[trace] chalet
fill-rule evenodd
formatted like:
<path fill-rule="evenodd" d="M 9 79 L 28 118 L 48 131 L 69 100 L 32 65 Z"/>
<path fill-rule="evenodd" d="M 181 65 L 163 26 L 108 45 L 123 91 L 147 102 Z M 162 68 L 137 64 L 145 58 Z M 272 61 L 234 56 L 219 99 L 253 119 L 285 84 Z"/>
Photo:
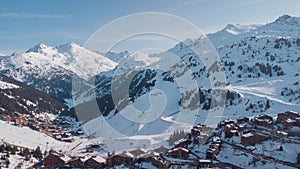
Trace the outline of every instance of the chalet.
<path fill-rule="evenodd" d="M 220 138 L 221 137 L 215 136 L 212 138 L 212 143 L 219 144 L 223 143 L 222 142 Z"/>
<path fill-rule="evenodd" d="M 151 162 L 151 159 L 155 157 L 157 157 L 161 154 L 151 151 L 145 154 L 143 154 L 137 157 L 137 161 L 139 162 L 143 162 L 141 161 L 146 162 Z"/>
<path fill-rule="evenodd" d="M 228 120 L 224 120 L 218 124 L 218 128 L 220 128 L 225 127 L 223 126 L 230 124 L 228 125 L 236 123 L 235 122 L 235 121 L 231 119 L 226 119 Z"/>
<path fill-rule="evenodd" d="M 184 159 L 188 158 L 189 154 L 189 150 L 181 147 L 180 148 L 176 148 L 172 150 L 170 150 L 167 152 L 167 156 L 175 158 L 184 158 Z"/>
<path fill-rule="evenodd" d="M 203 159 L 199 159 L 198 166 L 200 168 L 212 168 L 212 161 L 210 160 Z"/>
<path fill-rule="evenodd" d="M 96 168 L 100 169 L 98 168 L 103 168 L 105 164 L 106 160 L 103 158 L 99 156 L 94 156 L 88 159 L 84 162 L 84 166 L 87 168 Z"/>
<path fill-rule="evenodd" d="M 270 128 L 273 126 L 273 118 L 271 116 L 265 115 L 260 115 L 256 117 L 255 117 L 253 122 L 256 126 L 257 125 Z"/>
<path fill-rule="evenodd" d="M 247 117 L 240 117 L 237 119 L 237 123 L 240 124 L 246 123 L 250 121 L 251 120 Z"/>
<path fill-rule="evenodd" d="M 300 113 L 292 111 L 285 111 L 287 112 L 279 113 L 277 114 L 277 118 L 276 122 L 279 123 L 283 123 L 283 121 L 289 119 L 289 118 L 291 119 L 295 119 L 300 118 Z"/>
<path fill-rule="evenodd" d="M 161 154 L 165 154 L 168 150 L 169 149 L 164 146 L 160 146 L 160 147 L 154 149 L 151 151 Z"/>
<path fill-rule="evenodd" d="M 239 135 L 239 131 L 237 130 L 231 130 L 226 132 L 225 133 L 225 138 L 230 138 L 234 136 L 238 136 Z"/>
<path fill-rule="evenodd" d="M 266 135 L 259 133 L 255 133 L 252 132 L 244 134 L 241 136 L 241 143 L 247 146 L 252 145 L 256 145 L 254 144 L 260 143 L 267 140 L 268 139 Z"/>
<path fill-rule="evenodd" d="M 225 125 L 230 124 L 234 124 L 235 122 L 235 121 L 231 119 L 226 119 L 228 120 L 224 120 L 224 123 Z"/>
<path fill-rule="evenodd" d="M 218 149 L 212 148 L 208 148 L 206 152 L 206 159 L 214 159 L 217 155 L 219 153 Z"/>
<path fill-rule="evenodd" d="M 72 159 L 68 164 L 70 167 L 75 168 L 84 168 L 85 164 L 84 166 L 84 160 L 81 158 L 74 158 L 76 159 Z"/>
<path fill-rule="evenodd" d="M 71 161 L 71 158 L 62 154 L 59 154 L 55 152 L 51 151 L 50 151 L 48 155 L 47 154 L 45 158 L 44 159 L 44 164 L 45 168 L 56 168 L 61 167 L 67 164 Z"/>
<path fill-rule="evenodd" d="M 279 137 L 283 138 L 288 136 L 288 133 L 283 131 L 275 131 L 275 135 Z"/>
<path fill-rule="evenodd" d="M 183 138 L 185 139 L 181 139 L 175 142 L 173 147 L 175 148 L 184 147 L 182 148 L 187 148 L 188 146 L 188 145 L 192 144 L 192 140 L 191 139 L 187 139 Z"/>
<path fill-rule="evenodd" d="M 155 166 L 160 169 L 168 169 L 170 166 L 170 162 L 166 161 L 160 157 L 155 157 L 151 159 L 151 163 Z"/>
<path fill-rule="evenodd" d="M 221 148 L 220 144 L 212 143 L 209 147 L 209 148 L 214 149 L 216 149 L 216 154 L 218 154 L 220 150 L 220 146 Z"/>
<path fill-rule="evenodd" d="M 131 153 L 133 155 L 135 156 L 133 157 L 136 157 L 142 154 L 145 154 L 146 152 L 146 150 L 141 148 L 138 148 L 138 149 L 130 151 L 128 152 Z"/>
<path fill-rule="evenodd" d="M 115 155 L 110 156 L 107 160 L 107 165 L 110 167 L 121 164 L 131 163 L 133 162 L 135 158 L 133 157 L 135 156 L 130 153 L 126 151 L 123 152 L 123 153 Z"/>

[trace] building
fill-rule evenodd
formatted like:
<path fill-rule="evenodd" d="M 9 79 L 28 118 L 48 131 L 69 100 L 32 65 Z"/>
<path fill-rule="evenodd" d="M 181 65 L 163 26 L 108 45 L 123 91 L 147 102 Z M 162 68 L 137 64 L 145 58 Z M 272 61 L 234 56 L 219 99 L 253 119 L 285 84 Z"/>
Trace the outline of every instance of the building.
<path fill-rule="evenodd" d="M 300 118 L 300 114 L 298 112 L 290 111 L 285 111 L 287 112 L 279 113 L 277 114 L 277 118 L 276 122 L 279 123 L 283 123 L 284 120 L 291 118 L 291 119 L 295 119 Z"/>
<path fill-rule="evenodd" d="M 152 158 L 157 157 L 160 155 L 160 154 L 153 151 L 151 151 L 145 154 L 143 154 L 137 157 L 137 161 L 140 162 L 151 162 Z"/>
<path fill-rule="evenodd" d="M 265 135 L 260 133 L 256 133 L 250 132 L 249 133 L 243 134 L 241 137 L 241 143 L 246 146 L 254 145 L 258 143 L 260 143 L 267 140 L 269 138 Z"/>
<path fill-rule="evenodd" d="M 84 166 L 88 168 L 96 168 L 100 169 L 98 168 L 103 168 L 106 162 L 107 161 L 103 158 L 99 156 L 94 156 L 88 159 L 84 162 Z"/>
<path fill-rule="evenodd" d="M 164 146 L 161 146 L 152 150 L 153 151 L 160 154 L 165 154 L 168 150 L 168 148 Z"/>
<path fill-rule="evenodd" d="M 253 122 L 256 126 L 257 125 L 270 128 L 273 126 L 274 120 L 273 122 L 273 117 L 266 115 L 260 115 L 256 117 L 255 117 Z"/>
<path fill-rule="evenodd" d="M 138 149 L 130 151 L 128 152 L 131 153 L 133 155 L 135 156 L 133 157 L 137 157 L 138 156 L 146 153 L 146 150 L 141 148 L 138 148 Z"/>
<path fill-rule="evenodd" d="M 298 153 L 297 158 L 297 163 L 299 167 L 300 165 L 300 153 Z"/>
<path fill-rule="evenodd" d="M 217 156 L 219 151 L 217 150 L 219 149 L 213 148 L 208 148 L 206 152 L 206 159 L 213 159 Z"/>
<path fill-rule="evenodd" d="M 154 159 L 153 157 L 151 161 L 152 165 L 153 165 L 160 169 L 168 169 L 170 166 L 170 162 L 166 161 L 160 157 L 154 157 Z"/>
<path fill-rule="evenodd" d="M 251 120 L 247 117 L 240 117 L 237 119 L 237 123 L 240 124 L 246 123 L 250 121 Z"/>
<path fill-rule="evenodd" d="M 46 157 L 44 159 L 44 164 L 45 168 L 56 168 L 61 167 L 69 163 L 70 161 L 71 163 L 71 158 L 67 156 L 61 154 L 55 153 L 57 152 L 50 151 Z"/>
<path fill-rule="evenodd" d="M 181 147 L 180 148 L 176 148 L 172 150 L 170 150 L 167 152 L 167 156 L 175 158 L 184 158 L 182 159 L 188 158 L 189 154 L 189 150 Z"/>
<path fill-rule="evenodd" d="M 132 163 L 133 162 L 135 158 L 133 157 L 135 156 L 130 153 L 126 151 L 125 151 L 120 154 L 110 156 L 107 160 L 106 164 L 110 167 L 117 165 L 124 164 Z"/>
<path fill-rule="evenodd" d="M 72 159 L 68 164 L 70 167 L 77 168 L 84 168 L 84 160 L 80 158 L 74 158 L 76 159 Z"/>
<path fill-rule="evenodd" d="M 175 142 L 173 147 L 175 148 L 184 147 L 182 148 L 187 148 L 188 146 L 189 145 L 193 143 L 194 142 L 190 139 L 187 139 L 183 138 L 185 139 L 180 139 L 180 140 Z"/>
<path fill-rule="evenodd" d="M 196 167 L 203 168 L 212 168 L 212 161 L 211 160 L 203 159 L 199 159 L 198 166 Z"/>

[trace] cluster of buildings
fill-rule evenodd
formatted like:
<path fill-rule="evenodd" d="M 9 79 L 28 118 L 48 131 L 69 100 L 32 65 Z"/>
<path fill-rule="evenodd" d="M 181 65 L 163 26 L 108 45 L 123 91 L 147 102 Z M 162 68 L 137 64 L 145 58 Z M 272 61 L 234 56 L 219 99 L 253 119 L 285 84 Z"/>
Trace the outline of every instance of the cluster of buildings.
<path fill-rule="evenodd" d="M 277 118 L 272 118 L 274 117 L 265 114 L 259 115 L 253 118 L 245 117 L 241 117 L 236 120 L 229 119 L 223 121 L 218 124 L 218 128 L 223 130 L 225 138 L 230 138 L 234 136 L 240 136 L 241 143 L 246 146 L 258 144 L 269 139 L 274 136 L 281 137 L 286 137 L 290 135 L 300 134 L 291 131 L 290 129 L 294 127 L 300 127 L 300 114 L 296 112 L 290 111 L 285 111 L 287 112 L 278 113 Z"/>
<path fill-rule="evenodd" d="M 82 130 L 79 130 L 74 132 L 73 129 L 73 123 L 71 122 L 65 117 L 58 116 L 53 120 L 44 116 L 34 117 L 36 116 L 25 114 L 23 114 L 16 112 L 9 114 L 0 114 L 0 119 L 2 120 L 10 123 L 17 126 L 26 126 L 32 129 L 37 131 L 42 132 L 58 140 L 67 142 L 71 142 L 74 141 L 73 136 L 79 135 L 83 135 L 84 134 Z"/>

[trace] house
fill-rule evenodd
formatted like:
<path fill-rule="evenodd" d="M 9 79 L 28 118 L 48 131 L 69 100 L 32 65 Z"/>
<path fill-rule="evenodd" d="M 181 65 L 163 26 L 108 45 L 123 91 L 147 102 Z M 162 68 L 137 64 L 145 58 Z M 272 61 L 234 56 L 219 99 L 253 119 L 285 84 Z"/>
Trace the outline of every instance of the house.
<path fill-rule="evenodd" d="M 247 117 L 240 117 L 237 119 L 237 123 L 240 124 L 246 123 L 250 121 L 251 120 Z"/>
<path fill-rule="evenodd" d="M 228 125 L 236 123 L 235 122 L 235 121 L 231 119 L 226 119 L 228 120 L 224 120 L 218 124 L 218 128 L 220 128 L 225 127 L 223 126 L 230 124 Z"/>
<path fill-rule="evenodd" d="M 244 134 L 241 137 L 241 143 L 246 146 L 258 144 L 256 143 L 260 143 L 267 140 L 269 138 L 265 135 L 260 133 L 256 133 L 251 132 Z"/>
<path fill-rule="evenodd" d="M 231 130 L 226 132 L 225 133 L 225 138 L 230 138 L 234 136 L 238 136 L 239 135 L 239 131 L 237 130 Z"/>
<path fill-rule="evenodd" d="M 191 134 L 193 137 L 198 136 L 199 136 L 203 129 L 203 125 L 199 124 L 195 126 L 191 129 Z"/>
<path fill-rule="evenodd" d="M 257 125 L 270 128 L 273 126 L 273 117 L 266 115 L 260 115 L 256 117 L 255 117 L 253 122 L 256 126 Z"/>
<path fill-rule="evenodd" d="M 130 151 L 128 152 L 131 153 L 133 155 L 135 156 L 133 157 L 136 157 L 142 154 L 145 154 L 146 152 L 146 150 L 141 148 L 138 148 L 138 149 Z"/>
<path fill-rule="evenodd" d="M 74 158 L 76 159 L 72 159 L 68 164 L 70 167 L 77 168 L 84 168 L 84 160 L 81 158 Z"/>
<path fill-rule="evenodd" d="M 153 165 L 160 169 L 168 169 L 170 166 L 170 162 L 166 161 L 160 157 L 153 157 L 151 161 L 152 165 Z"/>
<path fill-rule="evenodd" d="M 198 166 L 196 167 L 203 168 L 212 168 L 212 161 L 210 160 L 203 159 L 199 159 Z"/>
<path fill-rule="evenodd" d="M 296 125 L 296 121 L 292 119 L 289 118 L 283 121 L 283 127 L 286 128 L 290 128 L 294 126 L 295 123 Z"/>
<path fill-rule="evenodd" d="M 212 138 L 212 143 L 221 144 L 222 142 L 220 138 L 221 137 L 215 136 Z"/>
<path fill-rule="evenodd" d="M 170 150 L 167 152 L 167 156 L 175 158 L 188 158 L 189 154 L 189 150 L 181 147 L 180 148 L 176 148 L 172 150 Z"/>
<path fill-rule="evenodd" d="M 188 145 L 192 144 L 192 140 L 191 139 L 187 139 L 183 138 L 185 139 L 181 139 L 175 142 L 173 147 L 176 148 L 182 147 L 187 148 L 188 146 Z"/>
<path fill-rule="evenodd" d="M 292 111 L 285 111 L 287 112 L 279 113 L 277 114 L 277 118 L 276 122 L 279 123 L 283 123 L 283 121 L 289 119 L 289 118 L 291 119 L 295 119 L 300 118 L 300 113 Z"/>
<path fill-rule="evenodd" d="M 106 162 L 109 167 L 110 167 L 121 164 L 127 163 L 131 163 L 133 162 L 135 158 L 133 157 L 135 156 L 130 153 L 126 151 L 125 151 L 120 154 L 110 156 L 107 160 L 107 162 Z"/>
<path fill-rule="evenodd" d="M 143 154 L 137 157 L 137 161 L 140 162 L 151 162 L 151 159 L 155 157 L 158 157 L 160 154 L 156 152 L 152 151 L 149 152 L 145 154 Z"/>
<path fill-rule="evenodd" d="M 214 148 L 208 148 L 206 152 L 206 159 L 214 159 L 217 155 L 219 153 L 218 149 Z"/>
<path fill-rule="evenodd" d="M 99 156 L 94 156 L 88 159 L 84 162 L 84 166 L 88 168 L 96 168 L 100 169 L 98 168 L 103 168 L 105 164 L 106 160 L 103 158 Z"/>
<path fill-rule="evenodd" d="M 50 151 L 46 156 L 44 159 L 44 164 L 45 168 L 54 168 L 61 167 L 67 164 L 71 161 L 71 158 L 65 155 L 56 153 L 51 150 Z"/>
<path fill-rule="evenodd" d="M 152 150 L 153 151 L 160 154 L 165 154 L 168 150 L 169 149 L 164 146 L 161 146 Z"/>

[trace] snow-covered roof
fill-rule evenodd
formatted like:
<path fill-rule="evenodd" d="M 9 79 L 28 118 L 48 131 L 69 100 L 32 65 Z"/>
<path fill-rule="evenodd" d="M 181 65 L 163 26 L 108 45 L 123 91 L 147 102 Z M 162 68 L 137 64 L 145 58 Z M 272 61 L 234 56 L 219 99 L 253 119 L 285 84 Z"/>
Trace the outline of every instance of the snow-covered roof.
<path fill-rule="evenodd" d="M 92 158 L 99 163 L 104 163 L 106 160 L 100 156 L 97 156 Z"/>
<path fill-rule="evenodd" d="M 243 134 L 242 137 L 253 137 L 255 135 L 252 133 L 245 133 L 247 134 Z"/>

